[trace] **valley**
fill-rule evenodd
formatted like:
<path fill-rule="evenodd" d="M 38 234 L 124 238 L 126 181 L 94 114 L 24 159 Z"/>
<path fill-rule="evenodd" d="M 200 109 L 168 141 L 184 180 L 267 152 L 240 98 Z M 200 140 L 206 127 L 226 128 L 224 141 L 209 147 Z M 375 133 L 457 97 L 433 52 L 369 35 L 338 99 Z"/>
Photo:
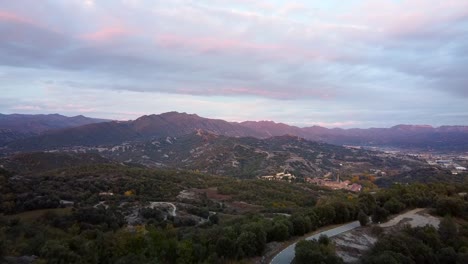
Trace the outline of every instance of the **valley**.
<path fill-rule="evenodd" d="M 221 121 L 206 120 L 197 116 L 169 113 L 164 121 L 155 116 L 144 117 L 136 122 L 104 122 L 52 131 L 18 140 L 3 146 L 0 161 L 0 214 L 2 249 L 8 262 L 25 261 L 30 264 L 46 260 L 94 263 L 132 263 L 156 260 L 168 263 L 261 263 L 271 258 L 286 245 L 317 229 L 327 229 L 350 222 L 355 229 L 362 214 L 373 222 L 370 227 L 344 233 L 333 239 L 337 254 L 347 262 L 368 258 L 367 252 L 373 248 L 377 236 L 357 255 L 347 242 L 355 232 L 368 232 L 391 215 L 415 208 L 426 208 L 430 213 L 444 216 L 447 210 L 464 226 L 466 197 L 458 195 L 467 192 L 467 176 L 464 170 L 453 171 L 466 164 L 462 154 L 383 149 L 347 145 L 343 146 L 310 140 L 294 135 L 253 136 L 240 133 L 239 126 L 222 122 L 226 127 L 213 124 Z M 293 244 L 289 249 L 288 259 L 300 256 L 302 250 L 296 251 Z M 178 130 L 182 124 L 187 127 L 174 135 L 168 131 Z M 175 116 L 184 120 L 174 123 Z M 187 119 L 203 123 L 192 124 Z"/>

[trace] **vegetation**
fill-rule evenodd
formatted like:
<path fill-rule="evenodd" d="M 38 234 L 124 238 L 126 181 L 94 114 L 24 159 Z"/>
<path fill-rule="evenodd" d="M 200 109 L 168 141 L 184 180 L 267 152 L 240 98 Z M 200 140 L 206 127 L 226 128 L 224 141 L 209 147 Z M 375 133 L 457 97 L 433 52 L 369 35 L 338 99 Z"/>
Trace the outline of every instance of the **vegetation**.
<path fill-rule="evenodd" d="M 295 249 L 295 256 L 294 263 L 297 264 L 320 263 L 329 264 L 338 264 L 343 262 L 335 253 L 334 247 L 329 238 L 325 236 L 321 236 L 318 241 L 316 240 L 302 240 L 297 243 Z"/>
<path fill-rule="evenodd" d="M 0 171 L 0 207 L 5 216 L 0 218 L 0 254 L 11 257 L 38 255 L 37 263 L 164 263 L 227 263 L 262 255 L 270 242 L 287 240 L 307 233 L 323 226 L 348 222 L 372 215 L 373 221 L 382 221 L 391 213 L 397 213 L 408 208 L 435 206 L 436 212 L 460 218 L 467 217 L 467 199 L 457 193 L 468 190 L 465 185 L 430 184 L 396 185 L 388 189 L 379 190 L 375 194 L 325 190 L 305 183 L 272 182 L 259 180 L 240 180 L 226 177 L 210 176 L 194 172 L 152 170 L 112 164 L 106 164 L 56 170 L 22 176 L 3 170 Z M 322 239 L 317 242 L 302 242 L 298 252 L 304 256 L 314 256 L 326 263 L 340 263 L 333 252 L 333 246 L 328 240 Z M 457 224 L 455 230 L 449 222 L 441 227 L 440 239 L 446 241 L 444 252 L 448 259 L 454 251 L 458 259 L 463 256 L 464 239 L 450 240 L 454 233 L 460 234 L 464 229 Z M 174 202 L 177 206 L 177 216 L 160 207 L 150 207 L 150 202 Z M 64 201 L 74 202 L 72 208 L 59 209 L 65 206 Z M 367 258 L 383 258 L 377 250 Z M 184 199 L 179 196 L 183 191 L 191 194 Z M 298 256 L 298 263 L 306 257 Z"/>
<path fill-rule="evenodd" d="M 400 232 L 383 235 L 369 253 L 363 257 L 362 262 L 366 264 L 381 263 L 468 263 L 468 231 L 468 225 L 465 221 L 460 225 L 455 223 L 451 217 L 446 217 L 440 224 L 439 230 L 431 226 L 418 227 L 412 228 L 408 226 Z"/>

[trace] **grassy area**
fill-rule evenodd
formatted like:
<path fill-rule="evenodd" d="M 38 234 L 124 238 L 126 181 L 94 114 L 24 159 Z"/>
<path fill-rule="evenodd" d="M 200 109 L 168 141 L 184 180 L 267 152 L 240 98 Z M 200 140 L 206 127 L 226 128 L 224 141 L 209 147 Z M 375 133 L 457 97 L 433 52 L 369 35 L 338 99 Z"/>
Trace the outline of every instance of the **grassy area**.
<path fill-rule="evenodd" d="M 59 216 L 66 215 L 71 213 L 71 208 L 56 208 L 52 209 L 44 209 L 29 211 L 11 215 L 7 215 L 3 216 L 8 220 L 11 219 L 18 218 L 22 221 L 31 222 L 36 220 L 41 217 L 46 213 L 48 212 L 52 212 Z"/>

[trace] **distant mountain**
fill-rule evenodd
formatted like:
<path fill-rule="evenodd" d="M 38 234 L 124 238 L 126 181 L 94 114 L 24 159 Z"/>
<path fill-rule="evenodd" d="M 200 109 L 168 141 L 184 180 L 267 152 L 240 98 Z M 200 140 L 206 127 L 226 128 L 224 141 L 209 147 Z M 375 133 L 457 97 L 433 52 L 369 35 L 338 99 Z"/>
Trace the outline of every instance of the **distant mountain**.
<path fill-rule="evenodd" d="M 263 134 L 267 137 L 287 135 L 293 135 L 306 138 L 307 132 L 302 128 L 297 127 L 288 125 L 283 123 L 278 123 L 271 121 L 246 121 L 239 124 L 246 127 Z"/>
<path fill-rule="evenodd" d="M 71 117 L 55 114 L 41 115 L 43 114 L 35 115 L 13 114 L 6 115 L 4 114 L 0 114 L 0 129 L 6 129 L 17 132 L 23 133 L 27 133 L 38 134 L 50 130 L 66 128 L 72 127 L 76 127 L 88 124 L 105 122 L 110 120 L 90 118 L 80 115 Z"/>
<path fill-rule="evenodd" d="M 50 131 L 35 137 L 24 139 L 18 134 L 18 139 L 7 146 L 9 150 L 40 150 L 79 146 L 92 146 L 117 144 L 133 141 L 144 141 L 168 136 L 175 137 L 189 134 L 199 129 L 220 135 L 235 137 L 247 137 L 266 138 L 274 136 L 291 135 L 298 136 L 310 140 L 339 145 L 355 145 L 364 146 L 395 147 L 407 149 L 468 151 L 468 126 L 444 126 L 436 128 L 424 125 L 400 125 L 389 128 L 347 129 L 336 128 L 332 129 L 316 126 L 302 128 L 281 123 L 277 123 L 270 121 L 248 121 L 240 123 L 214 119 L 204 118 L 194 114 L 190 114 L 174 112 L 169 112 L 157 115 L 145 115 L 133 121 L 95 123 L 82 126 Z"/>
<path fill-rule="evenodd" d="M 247 136 L 262 137 L 266 136 L 266 133 L 249 128 L 237 123 L 233 123 L 218 119 L 211 119 L 200 117 L 195 114 L 190 114 L 174 112 L 169 112 L 158 115 L 153 115 L 143 116 L 130 123 L 133 129 L 133 130 L 145 138 L 153 137 L 174 136 L 186 135 L 200 129 L 216 134 L 234 137 L 245 137 Z"/>
<path fill-rule="evenodd" d="M 161 139 L 144 142 L 127 143 L 122 145 L 110 146 L 106 148 L 84 148 L 80 150 L 90 153 L 98 151 L 105 157 L 123 162 L 140 164 L 150 167 L 199 170 L 206 173 L 247 178 L 258 176 L 274 174 L 285 170 L 293 173 L 298 176 L 322 176 L 330 172 L 346 171 L 350 173 L 364 171 L 371 168 L 388 169 L 400 169 L 404 165 L 412 167 L 422 165 L 419 161 L 413 160 L 409 161 L 393 157 L 381 156 L 371 151 L 350 149 L 339 146 L 310 141 L 294 136 L 279 136 L 263 139 L 248 137 L 228 137 L 200 130 L 196 132 L 178 137 L 166 137 Z"/>
<path fill-rule="evenodd" d="M 133 121 L 119 122 L 115 121 L 111 122 L 98 123 L 48 132 L 42 135 L 13 142 L 7 146 L 15 150 L 41 150 L 65 147 L 82 146 L 91 146 L 117 144 L 129 141 L 142 141 L 169 136 L 179 136 L 188 134 L 199 129 L 205 130 L 212 133 L 236 137 L 237 136 L 241 137 L 250 136 L 261 137 L 265 134 L 243 126 L 237 123 L 231 123 L 223 120 L 203 118 L 193 114 L 180 113 L 174 112 L 169 112 L 158 115 L 145 115 Z"/>
<path fill-rule="evenodd" d="M 376 146 L 385 147 L 396 147 L 406 149 L 446 150 L 468 151 L 468 126 L 443 126 L 436 128 L 426 125 L 398 125 L 390 128 L 348 129 L 344 129 L 336 128 L 330 129 L 318 126 L 301 128 L 284 124 L 267 121 L 254 122 L 248 121 L 240 124 L 260 132 L 264 132 L 272 136 L 288 134 L 295 135 L 311 140 L 325 142 L 333 144 L 342 145 Z"/>

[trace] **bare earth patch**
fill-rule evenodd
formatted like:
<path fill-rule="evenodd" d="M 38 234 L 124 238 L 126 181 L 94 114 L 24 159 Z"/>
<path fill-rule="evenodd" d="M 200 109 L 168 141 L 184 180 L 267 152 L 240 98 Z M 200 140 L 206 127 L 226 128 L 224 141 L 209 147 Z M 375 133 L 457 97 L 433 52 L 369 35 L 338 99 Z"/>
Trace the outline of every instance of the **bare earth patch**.
<path fill-rule="evenodd" d="M 343 259 L 345 263 L 357 263 L 361 256 L 377 242 L 377 237 L 371 233 L 371 226 L 366 227 L 361 227 L 334 237 L 332 239 L 336 245 L 336 249 L 337 255 Z M 440 219 L 429 214 L 427 209 L 422 208 L 418 208 L 399 215 L 388 221 L 379 225 L 380 227 L 384 228 L 384 232 L 388 233 L 393 231 L 393 230 L 402 228 L 404 225 L 408 224 L 412 227 L 419 227 L 427 225 L 431 225 L 437 228 L 439 227 Z"/>

